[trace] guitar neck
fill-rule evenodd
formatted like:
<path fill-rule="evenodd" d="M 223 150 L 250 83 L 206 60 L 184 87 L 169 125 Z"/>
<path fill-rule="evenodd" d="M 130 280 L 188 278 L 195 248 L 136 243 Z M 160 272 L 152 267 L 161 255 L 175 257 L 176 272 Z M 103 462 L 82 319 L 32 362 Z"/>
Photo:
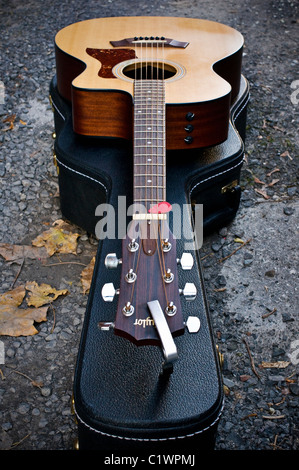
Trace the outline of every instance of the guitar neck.
<path fill-rule="evenodd" d="M 134 81 L 134 177 L 133 198 L 135 206 L 139 213 L 149 214 L 150 208 L 165 200 L 166 202 L 166 175 L 165 124 L 165 85 L 163 80 L 153 79 L 142 79 Z"/>

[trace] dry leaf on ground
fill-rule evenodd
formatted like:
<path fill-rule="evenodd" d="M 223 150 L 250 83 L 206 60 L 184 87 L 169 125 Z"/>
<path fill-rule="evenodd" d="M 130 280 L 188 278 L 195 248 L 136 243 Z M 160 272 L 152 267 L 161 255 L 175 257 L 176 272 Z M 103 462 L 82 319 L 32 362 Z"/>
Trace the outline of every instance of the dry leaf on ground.
<path fill-rule="evenodd" d="M 259 367 L 262 368 L 285 368 L 291 363 L 286 361 L 269 362 L 263 361 L 260 365 Z"/>
<path fill-rule="evenodd" d="M 45 247 L 33 247 L 29 245 L 15 245 L 7 243 L 0 243 L 0 255 L 7 261 L 14 261 L 21 260 L 26 258 L 35 259 L 39 259 L 46 258 L 49 256 Z"/>
<path fill-rule="evenodd" d="M 47 321 L 47 315 L 48 307 L 23 309 L 19 308 L 25 296 L 26 292 L 24 286 L 20 286 L 12 290 L 6 292 L 0 295 L 0 335 L 17 336 L 27 336 L 36 334 L 38 331 L 34 326 L 34 322 Z"/>
<path fill-rule="evenodd" d="M 52 302 L 59 296 L 68 294 L 68 290 L 66 289 L 61 290 L 57 290 L 49 285 L 45 284 L 38 285 L 35 281 L 26 283 L 26 288 L 29 292 L 29 295 L 27 299 L 27 304 L 30 306 L 38 307 Z"/>
<path fill-rule="evenodd" d="M 86 268 L 85 267 L 81 273 L 81 282 L 83 289 L 83 293 L 85 294 L 89 292 L 90 287 L 94 269 L 95 262 L 95 258 L 94 256 Z"/>
<path fill-rule="evenodd" d="M 72 226 L 71 226 L 62 220 L 57 220 L 50 229 L 45 231 L 34 239 L 32 242 L 32 245 L 38 247 L 45 247 L 49 256 L 51 256 L 55 253 L 69 253 L 76 254 L 77 246 L 77 240 L 80 235 L 72 232 Z"/>

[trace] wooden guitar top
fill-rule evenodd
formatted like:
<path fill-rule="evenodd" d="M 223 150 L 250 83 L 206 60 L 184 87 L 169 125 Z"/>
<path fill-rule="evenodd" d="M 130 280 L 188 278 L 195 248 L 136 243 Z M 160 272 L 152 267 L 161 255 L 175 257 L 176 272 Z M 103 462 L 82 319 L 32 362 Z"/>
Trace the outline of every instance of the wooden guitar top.
<path fill-rule="evenodd" d="M 226 138 L 228 125 L 230 104 L 238 92 L 240 77 L 243 37 L 239 32 L 228 26 L 208 20 L 173 17 L 115 17 L 92 19 L 69 25 L 58 32 L 55 39 L 58 89 L 63 97 L 73 102 L 74 110 L 74 128 L 76 132 L 87 135 L 97 135 L 130 138 L 132 129 L 130 125 L 134 78 L 126 76 L 126 68 L 134 68 L 134 63 L 156 62 L 159 67 L 165 67 L 173 75 L 165 80 L 165 101 L 167 108 L 167 148 L 183 148 L 188 144 L 184 143 L 186 118 L 188 112 L 194 114 L 194 123 L 195 131 L 190 140 L 189 147 L 199 147 L 218 143 Z M 150 38 L 169 38 L 178 43 L 187 43 L 187 47 L 154 47 Z M 114 47 L 111 42 L 132 38 L 149 38 L 147 45 L 134 42 Z M 105 79 L 104 61 L 110 63 L 110 72 Z"/>

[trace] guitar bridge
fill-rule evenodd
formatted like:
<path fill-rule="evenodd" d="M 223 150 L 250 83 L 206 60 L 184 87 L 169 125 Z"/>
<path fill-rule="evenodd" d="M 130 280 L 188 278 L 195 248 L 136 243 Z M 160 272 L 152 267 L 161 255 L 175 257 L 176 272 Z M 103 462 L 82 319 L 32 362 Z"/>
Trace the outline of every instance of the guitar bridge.
<path fill-rule="evenodd" d="M 161 46 L 167 47 L 186 48 L 189 44 L 189 42 L 178 41 L 173 39 L 163 37 L 163 36 L 159 37 L 149 36 L 151 37 L 145 36 L 145 37 L 141 36 L 139 37 L 127 38 L 117 41 L 110 41 L 110 44 L 114 47 L 137 46 L 143 47 L 149 45 L 154 45 L 158 47 L 163 47 Z"/>

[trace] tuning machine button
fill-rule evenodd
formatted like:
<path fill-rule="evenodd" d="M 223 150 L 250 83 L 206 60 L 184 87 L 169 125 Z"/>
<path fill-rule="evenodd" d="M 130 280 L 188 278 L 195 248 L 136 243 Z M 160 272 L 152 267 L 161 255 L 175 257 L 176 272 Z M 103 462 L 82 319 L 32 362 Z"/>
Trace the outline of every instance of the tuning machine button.
<path fill-rule="evenodd" d="M 186 283 L 184 289 L 180 290 L 180 294 L 183 294 L 186 300 L 187 301 L 191 301 L 195 299 L 197 294 L 197 290 L 195 285 L 193 284 L 195 283 Z"/>
<path fill-rule="evenodd" d="M 177 263 L 180 264 L 183 270 L 191 270 L 193 266 L 194 262 L 194 261 L 193 257 L 191 253 L 184 252 L 181 258 L 179 259 L 177 259 Z"/>
<path fill-rule="evenodd" d="M 106 268 L 111 269 L 117 268 L 118 265 L 122 263 L 122 260 L 117 258 L 116 253 L 108 253 L 105 259 L 105 264 Z"/>
<path fill-rule="evenodd" d="M 99 329 L 102 331 L 109 331 L 109 330 L 114 328 L 114 326 L 115 326 L 113 322 L 102 321 L 101 320 L 98 324 Z"/>
<path fill-rule="evenodd" d="M 189 333 L 196 333 L 199 331 L 200 327 L 200 319 L 197 317 L 193 316 L 189 316 L 185 324 L 186 327 Z"/>
<path fill-rule="evenodd" d="M 114 300 L 114 296 L 117 294 L 119 294 L 119 290 L 116 290 L 114 287 L 113 283 L 107 283 L 103 285 L 101 293 L 102 295 L 103 300 L 106 302 L 111 302 Z"/>

